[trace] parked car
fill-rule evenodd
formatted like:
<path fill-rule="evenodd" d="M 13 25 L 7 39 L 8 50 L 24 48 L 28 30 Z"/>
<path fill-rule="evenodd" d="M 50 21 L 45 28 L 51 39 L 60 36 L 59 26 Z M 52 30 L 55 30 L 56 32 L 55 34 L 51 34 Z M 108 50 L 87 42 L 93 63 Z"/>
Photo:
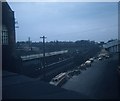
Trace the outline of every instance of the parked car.
<path fill-rule="evenodd" d="M 92 58 L 88 59 L 92 62 L 95 60 Z"/>
<path fill-rule="evenodd" d="M 108 55 L 106 55 L 105 58 L 107 59 L 111 56 Z"/>
<path fill-rule="evenodd" d="M 82 70 L 86 70 L 86 66 L 84 62 L 83 64 L 80 65 L 80 69 Z"/>
<path fill-rule="evenodd" d="M 72 76 L 74 75 L 74 71 L 72 70 L 73 71 L 69 71 L 68 70 L 67 75 L 71 77 Z"/>
<path fill-rule="evenodd" d="M 99 57 L 98 60 L 102 60 L 102 57 Z"/>
<path fill-rule="evenodd" d="M 74 74 L 77 75 L 81 73 L 81 71 L 77 69 L 75 71 L 74 69 Z"/>
<path fill-rule="evenodd" d="M 89 60 L 88 59 L 85 63 L 85 64 L 87 67 L 91 66 L 91 61 Z"/>

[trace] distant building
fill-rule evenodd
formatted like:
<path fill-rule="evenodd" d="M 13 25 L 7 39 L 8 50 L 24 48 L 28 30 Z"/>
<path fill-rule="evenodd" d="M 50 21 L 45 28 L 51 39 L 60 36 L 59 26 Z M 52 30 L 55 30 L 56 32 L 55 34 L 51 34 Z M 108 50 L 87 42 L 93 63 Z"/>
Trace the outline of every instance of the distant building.
<path fill-rule="evenodd" d="M 113 41 L 109 41 L 102 46 L 108 51 L 112 53 L 114 53 L 119 52 L 119 48 L 118 48 L 120 45 L 120 40 L 111 40 Z"/>
<path fill-rule="evenodd" d="M 15 41 L 16 43 L 15 38 L 15 24 L 14 11 L 12 11 L 12 10 L 8 4 L 7 2 L 1 2 L 0 3 L 2 3 L 2 68 L 5 69 L 11 68 L 13 67 L 12 64 L 14 62 L 15 52 Z"/>

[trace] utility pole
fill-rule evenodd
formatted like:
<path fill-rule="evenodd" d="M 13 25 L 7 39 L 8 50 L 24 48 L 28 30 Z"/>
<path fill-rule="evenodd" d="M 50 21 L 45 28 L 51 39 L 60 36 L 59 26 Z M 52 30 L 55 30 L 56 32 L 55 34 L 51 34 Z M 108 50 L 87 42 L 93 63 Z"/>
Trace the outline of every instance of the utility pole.
<path fill-rule="evenodd" d="M 30 38 L 30 37 L 28 37 L 28 42 L 29 48 L 31 51 L 31 46 L 30 43 L 31 45 Z"/>
<path fill-rule="evenodd" d="M 43 70 L 45 70 L 45 42 L 45 38 L 48 38 L 44 36 L 41 36 L 43 37 L 39 37 L 43 39 Z M 45 78 L 45 71 L 44 72 L 43 76 L 44 75 Z"/>

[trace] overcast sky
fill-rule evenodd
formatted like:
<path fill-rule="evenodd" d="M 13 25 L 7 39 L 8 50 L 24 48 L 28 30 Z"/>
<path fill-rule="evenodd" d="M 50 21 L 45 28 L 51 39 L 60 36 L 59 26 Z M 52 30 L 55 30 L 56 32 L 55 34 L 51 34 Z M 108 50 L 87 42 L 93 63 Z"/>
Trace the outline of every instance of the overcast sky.
<path fill-rule="evenodd" d="M 28 40 L 28 37 L 30 37 L 32 41 L 38 41 L 43 40 L 39 37 L 44 35 L 47 37 L 46 41 L 52 41 L 56 40 L 61 41 L 67 41 L 86 40 L 103 41 L 107 41 L 110 39 L 114 39 L 118 37 L 118 10 L 117 3 L 113 2 L 109 3 L 102 2 L 104 3 L 97 3 L 89 2 L 91 3 L 85 2 L 87 3 L 77 2 L 51 2 L 47 3 L 39 2 L 26 2 L 28 3 L 22 2 L 21 3 L 15 2 L 9 2 L 10 6 L 15 13 L 15 18 L 17 19 L 19 28 L 17 29 L 16 30 L 16 41 L 23 41 Z"/>

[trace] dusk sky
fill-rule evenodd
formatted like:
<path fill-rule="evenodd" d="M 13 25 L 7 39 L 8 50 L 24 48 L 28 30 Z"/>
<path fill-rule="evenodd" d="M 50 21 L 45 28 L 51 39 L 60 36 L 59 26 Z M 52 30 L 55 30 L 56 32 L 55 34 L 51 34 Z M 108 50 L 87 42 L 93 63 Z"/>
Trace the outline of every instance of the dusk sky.
<path fill-rule="evenodd" d="M 15 17 L 18 22 L 19 29 L 16 29 L 16 41 L 24 41 L 28 40 L 28 37 L 30 37 L 32 42 L 33 41 L 41 41 L 40 37 L 44 35 L 47 37 L 46 41 L 52 41 L 56 40 L 61 41 L 67 41 L 86 40 L 90 40 L 99 42 L 100 41 L 105 41 L 105 42 L 111 39 L 116 39 L 118 36 L 118 10 L 117 3 L 113 2 L 105 3 L 106 2 L 101 3 L 87 2 L 51 2 L 47 3 L 43 2 L 26 2 L 28 3 L 23 2 L 17 3 L 19 2 L 9 2 L 10 6 L 15 13 Z"/>

